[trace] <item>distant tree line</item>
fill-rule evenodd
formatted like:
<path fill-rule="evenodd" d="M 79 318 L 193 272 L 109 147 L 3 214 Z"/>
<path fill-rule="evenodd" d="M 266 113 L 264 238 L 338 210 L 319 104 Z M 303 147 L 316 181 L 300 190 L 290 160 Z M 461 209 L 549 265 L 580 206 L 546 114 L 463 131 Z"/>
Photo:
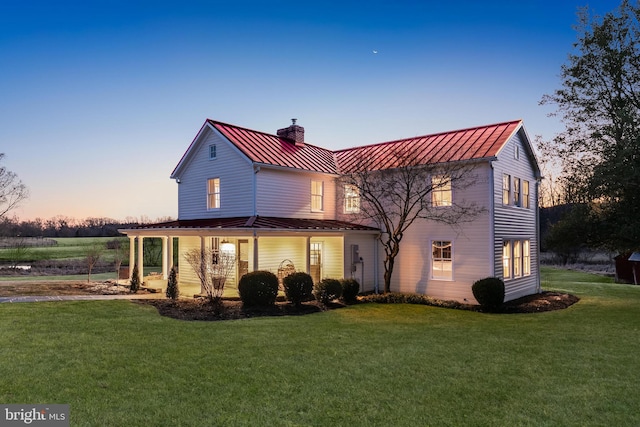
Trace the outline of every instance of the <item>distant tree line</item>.
<path fill-rule="evenodd" d="M 115 237 L 120 235 L 117 229 L 127 228 L 148 223 L 169 221 L 173 218 L 160 218 L 153 220 L 145 216 L 139 218 L 133 217 L 128 217 L 123 220 L 117 220 L 105 217 L 91 217 L 83 219 L 77 219 L 60 215 L 52 218 L 46 219 L 37 218 L 32 220 L 20 220 L 16 217 L 11 218 L 7 217 L 0 218 L 0 237 L 47 237 L 51 238 L 72 237 Z"/>

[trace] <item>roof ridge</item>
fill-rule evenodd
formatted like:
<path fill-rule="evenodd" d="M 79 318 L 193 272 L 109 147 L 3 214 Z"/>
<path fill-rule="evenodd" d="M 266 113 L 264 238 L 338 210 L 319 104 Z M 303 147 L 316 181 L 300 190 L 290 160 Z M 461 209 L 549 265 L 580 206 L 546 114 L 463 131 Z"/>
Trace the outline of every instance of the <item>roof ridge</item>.
<path fill-rule="evenodd" d="M 220 125 L 234 128 L 238 129 L 271 137 L 289 142 L 293 144 L 293 140 L 283 137 L 277 135 L 272 133 L 257 130 L 241 126 L 207 118 L 207 122 L 213 124 L 220 124 Z M 305 141 L 305 145 L 306 145 L 329 152 L 333 152 L 332 150 L 325 148 L 321 146 L 309 143 Z"/>
<path fill-rule="evenodd" d="M 507 121 L 475 126 L 453 130 L 413 136 L 414 137 L 409 137 L 369 144 L 335 150 L 332 152 L 335 154 L 342 152 L 346 152 L 359 149 L 403 142 L 420 138 L 435 137 L 448 134 L 452 134 L 497 126 L 509 125 L 510 124 L 522 122 L 522 119 L 516 119 Z"/>

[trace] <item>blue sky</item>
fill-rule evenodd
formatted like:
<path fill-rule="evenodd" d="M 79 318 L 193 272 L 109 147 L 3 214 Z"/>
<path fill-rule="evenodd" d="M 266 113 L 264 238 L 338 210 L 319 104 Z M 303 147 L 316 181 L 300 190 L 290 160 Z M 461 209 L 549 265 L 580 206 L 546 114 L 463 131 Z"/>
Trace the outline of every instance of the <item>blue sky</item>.
<path fill-rule="evenodd" d="M 600 15 L 617 8 L 619 1 L 586 0 L 538 1 L 296 1 L 68 1 L 50 2 L 9 0 L 0 3 L 0 151 L 6 154 L 3 165 L 16 172 L 31 191 L 31 198 L 13 213 L 22 219 L 60 215 L 75 217 L 177 217 L 177 185 L 168 177 L 206 118 L 273 133 L 297 117 L 309 143 L 334 149 L 523 118 L 529 135 L 550 138 L 563 129 L 558 118 L 546 117 L 554 109 L 537 105 L 542 95 L 560 87 L 559 72 L 575 40 L 576 8 L 587 5 Z"/>

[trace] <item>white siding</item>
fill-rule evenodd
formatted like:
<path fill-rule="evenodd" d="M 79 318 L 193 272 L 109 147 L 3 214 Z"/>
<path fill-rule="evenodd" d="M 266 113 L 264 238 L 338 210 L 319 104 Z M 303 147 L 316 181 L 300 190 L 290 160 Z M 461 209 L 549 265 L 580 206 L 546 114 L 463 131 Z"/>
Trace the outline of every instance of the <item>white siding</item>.
<path fill-rule="evenodd" d="M 229 143 L 212 130 L 205 130 L 194 147 L 180 177 L 180 183 L 178 189 L 179 219 L 193 219 L 222 217 L 249 216 L 253 215 L 253 169 L 250 162 Z M 220 178 L 221 204 L 220 210 L 207 210 L 207 182 L 208 178 Z M 209 160 L 209 148 L 210 144 L 216 144 L 217 157 L 213 160 Z"/>
<path fill-rule="evenodd" d="M 281 169 L 275 169 L 263 167 L 257 175 L 257 214 L 263 216 L 270 216 L 294 218 L 335 219 L 335 182 L 332 176 L 324 174 Z M 324 208 L 322 212 L 311 212 L 311 180 L 321 180 L 324 184 L 323 204 Z"/>
<path fill-rule="evenodd" d="M 478 175 L 473 186 L 463 191 L 453 189 L 454 200 L 459 203 L 462 199 L 483 206 L 488 210 L 470 222 L 455 230 L 448 225 L 425 220 L 417 220 L 404 235 L 399 255 L 397 256 L 392 277 L 391 290 L 395 292 L 420 293 L 442 299 L 476 303 L 470 288 L 474 281 L 492 275 L 489 203 L 491 191 L 489 164 L 482 164 L 472 172 Z M 431 245 L 433 240 L 452 241 L 453 275 L 452 280 L 437 280 L 432 278 L 432 249 Z M 380 248 L 379 256 L 380 262 L 380 287 L 384 286 L 384 250 Z"/>
<path fill-rule="evenodd" d="M 190 250 L 195 249 L 201 250 L 201 242 L 200 237 L 180 237 L 178 241 L 178 253 L 179 279 L 180 285 L 197 285 L 199 290 L 200 282 L 192 268 L 185 258 L 185 256 Z"/>
<path fill-rule="evenodd" d="M 503 239 L 529 239 L 531 247 L 531 275 L 518 278 L 505 279 L 505 300 L 509 301 L 536 292 L 538 287 L 538 267 L 537 212 L 537 182 L 532 165 L 533 159 L 529 156 L 522 133 L 518 133 L 504 146 L 494 164 L 494 201 L 495 209 L 494 213 L 495 223 L 494 250 L 495 256 L 494 275 L 503 279 L 502 249 Z M 530 190 L 529 201 L 529 208 L 519 207 L 511 205 L 503 206 L 502 181 L 504 173 L 510 175 L 513 183 L 513 177 L 529 181 Z M 514 158 L 515 149 L 519 150 L 519 159 Z"/>
<path fill-rule="evenodd" d="M 343 267 L 344 275 L 340 277 L 356 279 L 360 284 L 360 292 L 370 292 L 375 290 L 376 265 L 375 258 L 376 244 L 378 246 L 377 235 L 365 234 L 345 236 L 344 243 L 344 265 Z M 355 272 L 353 269 L 351 250 L 353 245 L 358 245 L 360 256 L 364 262 L 355 264 Z M 379 265 L 383 262 L 379 252 Z M 379 283 L 381 283 L 382 277 L 380 274 L 379 279 Z"/>

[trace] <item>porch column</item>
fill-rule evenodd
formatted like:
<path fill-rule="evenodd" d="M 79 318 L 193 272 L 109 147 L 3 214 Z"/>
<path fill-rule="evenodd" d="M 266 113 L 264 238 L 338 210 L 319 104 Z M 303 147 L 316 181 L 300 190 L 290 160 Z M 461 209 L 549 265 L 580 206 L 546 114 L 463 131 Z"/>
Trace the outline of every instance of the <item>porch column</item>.
<path fill-rule="evenodd" d="M 253 242 L 253 271 L 258 271 L 259 269 L 259 260 L 258 251 L 259 247 L 258 242 L 258 236 L 257 236 L 254 231 Z"/>
<path fill-rule="evenodd" d="M 311 264 L 310 255 L 310 250 L 311 236 L 307 236 L 306 241 L 306 273 L 309 274 L 311 273 L 310 268 Z"/>
<path fill-rule="evenodd" d="M 135 243 L 136 237 L 134 236 L 128 236 L 129 238 L 129 272 L 128 276 L 130 281 L 133 276 L 133 269 L 135 262 Z"/>
<path fill-rule="evenodd" d="M 173 260 L 174 258 L 173 254 L 174 250 L 173 241 L 173 236 L 169 236 L 168 239 L 167 261 L 167 262 L 169 270 L 171 270 L 174 266 Z"/>
<path fill-rule="evenodd" d="M 137 261 L 138 273 L 138 277 L 141 283 L 142 283 L 144 275 L 143 274 L 144 267 L 143 262 L 143 243 L 144 237 L 140 236 L 138 238 L 138 248 Z"/>
<path fill-rule="evenodd" d="M 162 240 L 162 276 L 163 280 L 167 280 L 167 275 L 168 269 L 167 271 L 168 261 L 167 257 L 168 249 L 167 251 L 168 243 L 168 237 L 163 235 Z"/>

